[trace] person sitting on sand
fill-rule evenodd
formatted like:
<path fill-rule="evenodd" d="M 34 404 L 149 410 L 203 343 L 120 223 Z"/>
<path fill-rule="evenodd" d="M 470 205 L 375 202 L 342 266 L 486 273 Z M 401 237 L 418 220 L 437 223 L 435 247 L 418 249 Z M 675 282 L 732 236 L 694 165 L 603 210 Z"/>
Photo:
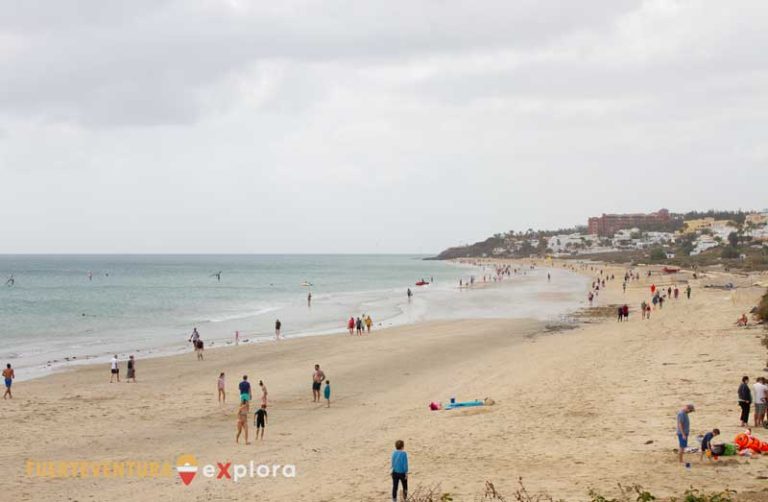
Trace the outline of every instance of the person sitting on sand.
<path fill-rule="evenodd" d="M 330 406 L 330 398 L 331 394 L 330 381 L 328 380 L 327 379 L 325 383 L 326 385 L 324 389 L 324 398 L 326 399 L 328 409 Z"/>
<path fill-rule="evenodd" d="M 226 396 L 225 389 L 225 372 L 221 372 L 217 382 L 218 398 L 218 402 L 224 404 Z"/>
<path fill-rule="evenodd" d="M 718 428 L 714 428 L 711 432 L 706 433 L 702 439 L 701 448 L 700 460 L 703 460 L 704 455 L 708 452 L 707 457 L 712 461 L 711 454 L 711 442 L 715 436 L 719 436 L 720 432 Z"/>
<path fill-rule="evenodd" d="M 740 327 L 747 327 L 748 325 L 748 319 L 745 313 L 743 313 L 737 320 L 736 325 Z"/>
<path fill-rule="evenodd" d="M 262 404 L 262 406 L 255 412 L 254 417 L 254 426 L 256 427 L 256 431 L 255 440 L 261 438 L 263 441 L 263 437 L 267 421 L 267 415 L 266 404 Z"/>
<path fill-rule="evenodd" d="M 10 363 L 8 363 L 6 368 L 2 372 L 6 389 L 3 397 L 4 399 L 8 398 L 12 398 L 11 388 L 13 380 L 15 377 L 15 373 Z"/>
<path fill-rule="evenodd" d="M 678 451 L 679 457 L 679 462 L 683 463 L 683 455 L 688 445 L 688 440 L 690 429 L 689 413 L 694 412 L 695 408 L 693 404 L 687 404 L 677 413 L 676 429 L 679 447 Z"/>
<path fill-rule="evenodd" d="M 243 399 L 239 408 L 237 416 L 237 426 L 236 443 L 239 443 L 239 439 L 242 432 L 244 431 L 245 435 L 245 444 L 248 445 L 251 443 L 248 440 L 248 424 L 249 404 L 247 400 Z"/>

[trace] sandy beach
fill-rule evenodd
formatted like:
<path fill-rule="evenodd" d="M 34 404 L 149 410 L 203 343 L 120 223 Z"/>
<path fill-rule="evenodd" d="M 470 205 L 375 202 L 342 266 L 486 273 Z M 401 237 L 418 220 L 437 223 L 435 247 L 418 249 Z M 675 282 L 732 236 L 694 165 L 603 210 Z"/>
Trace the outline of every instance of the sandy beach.
<path fill-rule="evenodd" d="M 696 412 L 691 415 L 692 436 L 720 427 L 722 441 L 731 441 L 739 428 L 736 389 L 742 375 L 764 375 L 766 353 L 759 340 L 763 328 L 736 328 L 734 320 L 753 306 L 765 289 L 750 286 L 758 278 L 712 275 L 694 280 L 685 272 L 675 278 L 692 281 L 693 297 L 670 301 L 644 322 L 637 311 L 641 301 L 648 298 L 648 285 L 666 286 L 673 278 L 656 275 L 630 283 L 625 294 L 621 288 L 624 267 L 603 267 L 617 276 L 600 295 L 596 305 L 630 304 L 630 322 L 617 323 L 615 317 L 590 320 L 574 329 L 552 330 L 539 320 L 464 320 L 412 325 L 376 331 L 369 336 L 328 335 L 207 351 L 202 363 L 192 354 L 138 361 L 137 384 L 109 383 L 108 365 L 90 366 L 14 385 L 14 400 L 2 402 L 0 489 L 11 500 L 232 500 L 309 501 L 390 500 L 389 457 L 395 440 L 404 439 L 411 460 L 410 487 L 438 485 L 456 500 L 475 500 L 487 479 L 510 499 L 520 476 L 529 490 L 572 500 L 586 500 L 589 487 L 614 495 L 616 484 L 640 484 L 659 496 L 679 495 L 689 486 L 714 490 L 733 487 L 747 500 L 768 500 L 768 458 L 727 458 L 713 465 L 690 454 L 691 470 L 676 463 L 675 414 L 684 403 L 695 402 Z M 296 465 L 296 476 L 232 480 L 199 477 L 185 487 L 178 476 L 143 479 L 48 478 L 27 475 L 27 461 L 166 461 L 174 464 L 180 454 L 194 454 L 200 464 L 241 463 Z M 269 388 L 269 420 L 264 441 L 235 445 L 236 384 L 248 373 L 257 397 L 260 378 Z M 332 407 L 312 403 L 311 374 L 318 362 L 333 385 Z M 460 400 L 491 397 L 496 405 L 463 410 L 429 412 L 429 401 L 447 401 L 453 394 Z M 216 403 L 216 378 L 226 371 L 228 400 L 224 407 Z M 731 291 L 702 287 L 706 284 L 729 282 L 741 287 Z M 768 431 L 761 429 L 754 434 L 768 441 Z"/>

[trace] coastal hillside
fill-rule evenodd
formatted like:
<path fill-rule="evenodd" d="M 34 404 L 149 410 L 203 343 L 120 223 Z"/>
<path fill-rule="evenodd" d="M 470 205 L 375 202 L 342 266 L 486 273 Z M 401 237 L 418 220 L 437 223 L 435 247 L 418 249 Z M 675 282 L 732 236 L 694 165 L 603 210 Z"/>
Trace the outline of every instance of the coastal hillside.
<path fill-rule="evenodd" d="M 768 211 L 753 212 L 716 210 L 673 213 L 663 209 L 653 213 L 639 214 L 604 214 L 599 217 L 590 218 L 587 225 L 555 230 L 538 230 L 512 231 L 497 234 L 472 244 L 450 247 L 431 259 L 444 260 L 470 257 L 527 258 L 532 257 L 591 258 L 614 262 L 641 262 L 664 263 L 687 266 L 724 264 L 732 267 L 760 270 L 768 269 Z"/>

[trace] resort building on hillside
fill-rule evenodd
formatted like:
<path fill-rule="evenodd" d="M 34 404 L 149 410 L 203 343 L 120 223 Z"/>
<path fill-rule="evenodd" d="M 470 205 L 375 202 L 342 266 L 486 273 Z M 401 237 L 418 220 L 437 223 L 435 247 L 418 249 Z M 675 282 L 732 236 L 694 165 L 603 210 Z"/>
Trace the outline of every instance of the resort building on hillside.
<path fill-rule="evenodd" d="M 599 217 L 592 217 L 588 219 L 588 233 L 592 235 L 597 235 L 606 237 L 610 237 L 620 230 L 636 227 L 641 227 L 654 224 L 670 222 L 671 217 L 668 209 L 661 209 L 657 212 L 646 214 L 642 213 L 632 214 L 604 214 Z"/>

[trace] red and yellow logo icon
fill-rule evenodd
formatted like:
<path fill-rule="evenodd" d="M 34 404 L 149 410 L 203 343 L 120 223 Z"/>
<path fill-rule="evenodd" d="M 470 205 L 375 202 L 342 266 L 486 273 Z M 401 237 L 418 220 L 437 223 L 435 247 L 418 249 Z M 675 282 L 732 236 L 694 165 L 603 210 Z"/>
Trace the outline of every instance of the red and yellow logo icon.
<path fill-rule="evenodd" d="M 178 456 L 176 467 L 176 469 L 182 481 L 185 485 L 189 485 L 196 475 L 198 470 L 197 461 L 194 455 L 188 454 Z"/>

